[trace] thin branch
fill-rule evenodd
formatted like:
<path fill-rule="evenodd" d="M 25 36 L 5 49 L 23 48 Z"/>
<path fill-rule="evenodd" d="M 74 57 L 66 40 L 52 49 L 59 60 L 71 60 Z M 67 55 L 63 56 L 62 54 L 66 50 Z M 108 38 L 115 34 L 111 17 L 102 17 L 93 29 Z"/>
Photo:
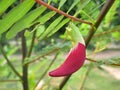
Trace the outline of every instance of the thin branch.
<path fill-rule="evenodd" d="M 58 55 L 58 53 L 56 53 L 56 54 L 52 60 L 48 67 L 41 76 L 38 82 L 35 86 L 35 89 L 37 87 L 42 78 L 44 78 L 44 77 L 53 64 L 56 59 Z"/>
<path fill-rule="evenodd" d="M 103 35 L 110 34 L 110 33 L 120 31 L 120 29 L 116 29 L 114 30 L 115 29 L 107 31 L 94 35 L 93 38 L 99 37 Z"/>
<path fill-rule="evenodd" d="M 50 5 L 49 5 L 43 1 L 41 0 L 36 0 L 36 2 L 37 2 L 42 5 L 43 5 L 51 10 L 56 12 L 66 17 L 71 19 L 72 20 L 79 21 L 77 22 L 85 23 L 91 26 L 92 26 L 94 25 L 90 22 L 85 21 L 83 20 L 70 15 L 60 10 L 59 10 L 56 8 Z"/>
<path fill-rule="evenodd" d="M 3 49 L 2 45 L 0 43 L 0 48 L 1 52 L 3 55 L 9 66 L 16 75 L 21 79 L 22 79 L 22 77 L 15 68 L 10 61 L 7 56 L 4 50 Z"/>
<path fill-rule="evenodd" d="M 99 61 L 88 58 L 85 59 L 91 62 L 99 63 Z M 113 64 L 108 64 L 111 65 L 116 66 L 120 66 L 120 64 L 111 63 Z M 108 65 L 104 60 L 103 64 L 107 64 Z"/>
<path fill-rule="evenodd" d="M 96 29 L 92 30 L 94 29 L 92 27 L 91 30 L 90 30 L 86 39 L 86 47 L 87 47 L 90 41 L 91 41 L 94 34 L 97 30 L 97 29 L 99 26 L 106 15 L 108 11 L 109 11 L 113 4 L 115 0 L 107 0 L 105 5 L 103 7 L 99 15 L 97 20 L 96 21 L 95 25 L 94 26 Z"/>
<path fill-rule="evenodd" d="M 22 45 L 22 65 L 23 63 L 22 71 L 23 77 L 22 75 L 22 79 L 23 83 L 22 81 L 23 90 L 29 90 L 28 81 L 28 65 L 24 65 L 25 59 L 27 55 L 27 50 L 26 39 L 24 35 L 25 30 L 24 29 L 21 33 L 21 41 L 22 39 L 21 43 L 22 41 L 21 47 Z"/>
<path fill-rule="evenodd" d="M 26 63 L 24 64 L 30 64 L 35 62 L 39 60 L 41 59 L 39 58 L 45 57 L 45 56 L 50 54 L 59 50 L 61 48 L 57 48 L 44 54 L 40 56 L 33 60 Z"/>
<path fill-rule="evenodd" d="M 30 48 L 28 52 L 27 58 L 28 57 L 30 57 L 33 49 L 35 39 L 36 33 L 38 31 L 35 30 L 33 34 L 31 43 Z"/>
<path fill-rule="evenodd" d="M 92 64 L 93 63 L 89 64 L 88 68 L 85 74 L 84 75 L 83 80 L 82 78 L 82 83 L 79 90 L 84 90 L 84 85 L 90 72 L 92 68 Z"/>
<path fill-rule="evenodd" d="M 97 29 L 106 15 L 109 10 L 112 6 L 115 0 L 107 0 L 105 5 L 103 7 L 96 22 L 94 26 L 96 28 L 91 27 L 91 30 L 90 30 L 86 39 L 86 48 L 87 48 L 93 36 L 97 30 Z M 65 85 L 71 76 L 71 75 L 68 76 L 63 79 L 63 80 L 60 85 L 60 89 L 58 90 L 61 90 Z"/>
<path fill-rule="evenodd" d="M 1 83 L 6 82 L 18 82 L 22 80 L 0 80 Z"/>
<path fill-rule="evenodd" d="M 65 86 L 67 82 L 70 78 L 72 75 L 71 75 L 64 77 L 64 78 L 60 84 L 59 86 L 59 90 L 62 90 L 64 86 Z"/>

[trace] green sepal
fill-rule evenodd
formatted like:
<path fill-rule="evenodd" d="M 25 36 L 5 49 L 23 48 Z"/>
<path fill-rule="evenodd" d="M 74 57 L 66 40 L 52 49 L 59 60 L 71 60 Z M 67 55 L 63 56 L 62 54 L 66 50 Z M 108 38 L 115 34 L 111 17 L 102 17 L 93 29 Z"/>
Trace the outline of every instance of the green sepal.
<path fill-rule="evenodd" d="M 70 36 L 69 37 L 71 40 L 74 46 L 75 45 L 79 43 L 77 42 L 83 43 L 81 44 L 85 45 L 85 42 L 81 33 L 80 32 L 80 31 L 77 26 L 75 26 L 72 22 L 71 24 L 70 22 L 69 27 L 65 28 L 67 29 L 66 33 Z"/>

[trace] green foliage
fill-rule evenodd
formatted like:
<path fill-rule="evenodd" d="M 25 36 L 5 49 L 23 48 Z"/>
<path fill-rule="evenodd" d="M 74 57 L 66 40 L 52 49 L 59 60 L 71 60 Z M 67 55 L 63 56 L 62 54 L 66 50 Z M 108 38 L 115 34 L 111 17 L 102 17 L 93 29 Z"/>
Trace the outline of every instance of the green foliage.
<path fill-rule="evenodd" d="M 0 15 L 4 12 L 5 12 L 6 9 L 16 1 L 17 0 L 1 0 L 0 3 Z"/>
<path fill-rule="evenodd" d="M 64 4 L 67 0 L 60 0 L 59 6 L 58 9 L 60 9 Z"/>
<path fill-rule="evenodd" d="M 46 8 L 42 6 L 40 7 L 35 9 L 27 14 L 13 25 L 11 29 L 9 30 L 7 34 L 7 38 L 12 38 L 19 32 L 25 29 L 26 28 L 30 28 L 28 27 L 32 26 L 32 22 L 40 15 L 46 10 Z"/>
<path fill-rule="evenodd" d="M 7 14 L 6 14 L 0 22 L 0 34 L 1 34 L 9 29 L 14 23 L 20 19 L 31 9 L 35 2 L 33 1 L 35 0 L 25 0 L 25 1 L 14 8 Z"/>
<path fill-rule="evenodd" d="M 110 10 L 107 14 L 106 18 L 105 19 L 105 23 L 109 25 L 111 21 L 115 19 L 116 17 L 115 16 L 117 13 L 116 9 L 119 7 L 120 3 L 120 1 L 118 0 L 113 4 L 113 5 Z"/>
<path fill-rule="evenodd" d="M 49 33 L 48 37 L 52 36 L 54 33 L 55 33 L 67 23 L 71 20 L 69 18 L 65 18 L 67 19 L 62 20 L 59 25 L 56 26 L 51 32 L 52 33 Z"/>
<path fill-rule="evenodd" d="M 40 40 L 44 38 L 57 26 L 63 18 L 65 16 L 61 16 L 59 17 L 55 20 L 55 21 L 51 23 L 44 33 L 43 33 L 39 39 L 40 39 Z"/>

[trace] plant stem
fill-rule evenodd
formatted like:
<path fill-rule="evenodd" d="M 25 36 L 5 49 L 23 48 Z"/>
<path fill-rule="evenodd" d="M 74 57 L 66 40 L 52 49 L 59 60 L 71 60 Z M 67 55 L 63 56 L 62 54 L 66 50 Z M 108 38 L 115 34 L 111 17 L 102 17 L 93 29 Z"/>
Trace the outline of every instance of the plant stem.
<path fill-rule="evenodd" d="M 32 37 L 30 48 L 28 52 L 28 53 L 27 55 L 27 50 L 26 39 L 24 35 L 24 32 L 26 31 L 21 32 L 22 44 L 22 55 L 23 53 L 22 57 L 23 56 L 22 58 L 23 62 L 22 60 L 23 68 L 23 89 L 25 90 L 29 90 L 28 76 L 28 64 L 24 64 L 26 56 L 27 57 L 29 58 L 31 55 L 33 48 L 36 34 L 36 30 L 35 30 Z"/>
<path fill-rule="evenodd" d="M 51 62 L 47 68 L 41 76 L 38 82 L 35 86 L 35 89 L 37 87 L 42 78 L 44 78 L 44 77 L 48 71 L 49 70 L 56 59 L 59 53 L 57 53 L 54 57 Z"/>
<path fill-rule="evenodd" d="M 28 52 L 27 58 L 28 57 L 30 57 L 33 49 L 35 39 L 36 33 L 36 29 L 33 33 L 32 39 L 29 51 Z"/>
<path fill-rule="evenodd" d="M 39 58 L 45 57 L 45 56 L 57 51 L 61 49 L 60 48 L 56 48 L 52 50 L 51 50 L 48 52 L 42 55 L 41 55 L 35 59 L 24 64 L 30 64 L 35 62 L 39 60 L 41 59 Z"/>
<path fill-rule="evenodd" d="M 98 17 L 98 20 L 97 18 L 95 25 L 94 23 L 94 27 L 97 28 L 93 30 L 92 27 L 88 34 L 87 38 L 86 39 L 86 45 L 87 47 L 92 38 L 94 34 L 97 30 L 97 29 L 106 15 L 109 10 L 112 6 L 115 0 L 107 0 L 105 5 L 103 7 Z"/>
<path fill-rule="evenodd" d="M 22 66 L 23 70 L 22 68 L 23 72 L 22 70 L 23 75 L 22 79 L 23 83 L 22 81 L 23 89 L 24 90 L 29 90 L 28 79 L 28 65 L 23 65 L 23 68 Z M 24 32 L 23 30 L 21 33 L 22 45 L 22 64 L 24 64 L 25 58 L 26 58 L 27 50 L 26 39 L 24 35 L 25 30 Z"/>
<path fill-rule="evenodd" d="M 91 30 L 90 30 L 86 39 L 86 48 L 87 48 L 94 34 L 97 30 L 97 29 L 101 23 L 104 18 L 109 10 L 113 4 L 115 0 L 107 0 L 105 5 L 103 7 L 99 15 L 97 20 L 96 21 L 95 25 L 94 26 L 96 29 L 91 28 Z M 66 77 L 65 77 L 62 82 L 61 82 L 59 87 L 60 89 L 58 90 L 62 90 L 62 89 L 70 78 L 72 76 L 70 75 Z M 84 85 L 84 84 L 83 83 L 83 85 Z"/>
<path fill-rule="evenodd" d="M 9 82 L 18 82 L 22 80 L 0 80 L 0 82 L 3 82 L 1 83 L 6 82 L 4 83 Z"/>
<path fill-rule="evenodd" d="M 98 60 L 95 60 L 88 58 L 85 59 L 91 62 L 99 63 Z M 120 64 L 110 63 L 112 64 L 108 64 L 111 65 L 116 66 L 120 66 Z M 106 62 L 105 63 L 106 59 L 103 63 L 103 64 L 107 64 L 108 65 Z"/>
<path fill-rule="evenodd" d="M 0 43 L 0 48 L 1 52 L 3 55 L 9 66 L 16 75 L 22 80 L 22 77 L 15 68 L 10 61 L 7 56 L 4 50 L 3 49 L 2 45 Z"/>
<path fill-rule="evenodd" d="M 116 29 L 114 29 L 100 33 L 93 36 L 93 38 L 96 38 L 104 35 L 109 34 L 113 32 L 120 32 L 120 28 Z M 120 27 L 120 26 L 119 25 L 119 27 Z"/>
<path fill-rule="evenodd" d="M 83 78 L 83 80 L 79 90 L 83 90 L 84 86 L 85 83 L 90 72 L 92 67 L 92 63 L 90 63 L 86 72 Z"/>
<path fill-rule="evenodd" d="M 85 23 L 91 26 L 93 25 L 91 24 L 93 23 L 89 22 L 83 20 L 70 15 L 60 10 L 59 10 L 56 8 L 50 5 L 49 5 L 43 1 L 41 0 L 36 0 L 39 4 L 43 5 L 51 10 L 52 10 L 66 17 L 72 19 L 70 20 L 74 20 L 80 22 Z"/>

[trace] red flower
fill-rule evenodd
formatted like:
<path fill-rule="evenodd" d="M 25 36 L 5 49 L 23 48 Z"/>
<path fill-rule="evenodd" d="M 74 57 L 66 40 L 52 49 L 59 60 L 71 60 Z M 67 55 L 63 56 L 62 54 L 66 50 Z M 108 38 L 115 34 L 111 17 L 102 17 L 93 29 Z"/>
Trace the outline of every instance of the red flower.
<path fill-rule="evenodd" d="M 50 76 L 55 77 L 66 76 L 70 75 L 80 69 L 84 62 L 86 57 L 85 45 L 81 44 L 83 43 L 78 42 L 78 44 L 72 49 L 70 51 L 66 59 L 66 60 L 61 66 L 54 70 L 50 72 L 49 73 Z"/>

